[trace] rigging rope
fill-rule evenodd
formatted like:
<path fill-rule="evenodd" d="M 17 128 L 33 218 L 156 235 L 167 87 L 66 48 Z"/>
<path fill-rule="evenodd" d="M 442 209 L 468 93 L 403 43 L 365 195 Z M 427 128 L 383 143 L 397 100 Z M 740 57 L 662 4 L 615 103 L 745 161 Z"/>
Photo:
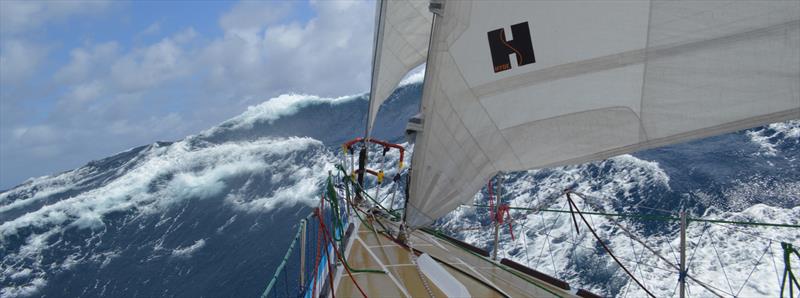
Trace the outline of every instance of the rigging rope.
<path fill-rule="evenodd" d="M 608 220 L 617 227 L 621 229 L 626 235 L 640 244 L 654 255 L 672 267 L 680 273 L 680 268 L 677 264 L 673 263 L 657 252 L 643 241 L 637 237 L 628 229 L 612 218 Z M 684 271 L 685 276 L 698 284 L 713 294 L 719 297 L 724 297 L 711 289 L 713 288 L 717 291 L 724 292 L 724 291 L 717 288 L 704 283 L 698 280 L 692 276 L 685 272 Z M 584 200 L 584 202 L 594 205 L 596 209 L 601 209 L 599 204 L 588 199 L 588 197 L 580 193 L 569 191 L 578 196 Z"/>
<path fill-rule="evenodd" d="M 800 254 L 790 243 L 782 242 L 781 245 L 784 251 L 784 259 L 785 267 L 783 277 L 781 284 L 781 288 L 780 297 L 783 297 L 784 290 L 787 279 L 787 275 L 789 279 L 789 296 L 794 298 L 794 288 L 796 285 L 799 291 L 800 289 L 800 284 L 797 280 L 792 270 L 791 265 L 791 256 L 793 252 L 800 259 Z"/>
<path fill-rule="evenodd" d="M 759 222 L 733 221 L 713 219 L 687 218 L 687 221 L 694 222 L 723 223 L 722 224 L 748 225 L 757 226 L 779 227 L 790 228 L 800 228 L 800 224 L 767 223 Z M 644 219 L 648 220 L 671 221 L 680 221 L 679 217 L 642 214 L 607 213 L 601 212 L 588 212 L 581 212 L 587 215 L 598 215 L 614 217 L 624 217 Z M 509 206 L 509 209 L 514 210 L 540 211 L 544 212 L 561 213 L 572 213 L 568 210 L 519 207 Z M 491 208 L 490 206 L 477 204 L 471 205 L 461 205 L 482 208 Z M 763 238 L 767 240 L 776 240 L 774 239 Z M 577 195 L 577 192 L 570 192 Z"/>
<path fill-rule="evenodd" d="M 792 224 L 770 223 L 743 221 L 731 221 L 727 220 L 691 218 L 687 221 L 702 222 L 706 223 L 706 227 L 703 231 L 703 235 L 707 229 L 709 223 L 714 224 L 728 224 L 752 226 L 774 227 L 785 228 L 800 228 L 800 225 Z M 665 221 L 676 221 L 681 219 L 677 217 L 650 215 L 625 214 L 597 212 L 581 212 L 584 214 L 609 216 L 610 217 L 626 217 Z M 654 250 L 634 236 L 630 231 L 620 225 L 617 221 L 611 220 L 611 222 L 622 229 L 627 235 L 641 244 L 652 253 L 673 267 L 678 268 L 678 266 L 664 258 Z M 733 296 L 733 294 L 700 281 L 684 272 L 684 275 L 705 289 L 718 297 L 723 297 L 718 292 L 726 293 Z M 539 208 L 509 207 L 511 209 L 537 211 L 560 213 L 572 213 L 568 210 L 558 210 Z M 697 245 L 692 253 L 689 264 L 691 264 L 697 249 Z M 770 241 L 775 241 L 775 240 L 752 234 L 753 233 L 746 233 Z M 490 207 L 483 205 L 471 205 L 475 207 Z M 571 192 L 584 198 L 586 197 L 579 193 Z M 730 229 L 736 229 L 731 227 L 724 225 L 720 225 Z M 653 210 L 664 211 L 660 209 L 648 208 Z"/>
<path fill-rule="evenodd" d="M 335 232 L 332 234 L 335 241 L 338 241 L 341 248 L 344 234 L 346 230 L 341 219 L 341 213 L 342 211 L 338 201 L 339 201 L 336 191 L 333 187 L 330 176 L 329 175 L 327 187 L 327 196 L 322 198 L 327 199 L 331 205 L 331 211 L 334 217 L 334 226 L 331 228 L 335 231 L 339 231 L 338 239 Z M 350 271 L 359 273 L 363 272 L 368 273 L 386 273 L 382 270 L 370 269 L 360 269 L 352 268 L 343 256 L 341 259 L 346 268 Z M 350 204 L 348 201 L 344 203 Z M 327 233 L 326 236 L 330 236 Z"/>
<path fill-rule="evenodd" d="M 766 247 L 764 251 L 761 255 L 757 261 L 755 265 L 748 275 L 744 282 L 742 284 L 740 288 L 734 296 L 738 297 L 741 292 L 749 280 L 752 275 L 760 264 L 763 258 L 771 247 L 772 242 L 770 240 L 770 242 Z"/>
<path fill-rule="evenodd" d="M 596 239 L 606 251 L 623 270 L 651 297 L 655 298 L 656 296 L 651 293 L 630 271 L 626 268 L 622 262 L 617 259 L 617 258 L 606 244 L 602 240 L 596 233 L 589 223 L 575 204 L 571 198 L 569 192 L 566 192 L 568 202 L 572 206 L 594 236 Z"/>
<path fill-rule="evenodd" d="M 328 229 L 324 224 L 321 219 L 322 219 L 321 215 L 319 214 L 319 210 L 317 210 L 317 215 L 320 220 L 319 222 L 321 230 L 325 233 L 322 234 L 325 235 L 326 240 L 332 244 L 335 255 L 339 260 L 346 264 L 346 262 L 339 252 L 338 249 L 328 233 L 329 233 Z M 343 266 L 356 287 L 363 296 L 364 297 L 368 297 L 353 276 L 348 266 Z M 335 298 L 333 290 L 333 281 L 331 277 L 331 295 Z M 328 252 L 326 246 L 326 255 Z M 330 275 L 330 268 L 329 273 Z"/>
<path fill-rule="evenodd" d="M 715 241 L 711 241 L 712 247 L 714 251 L 718 261 L 720 263 L 723 274 L 730 290 L 730 292 L 732 295 L 734 291 L 726 272 L 724 264 L 716 248 Z"/>
<path fill-rule="evenodd" d="M 687 221 L 707 223 L 701 234 L 701 240 L 707 229 L 709 224 L 716 224 L 731 229 L 740 230 L 728 225 L 736 225 L 755 226 L 785 228 L 800 228 L 800 225 L 794 224 L 772 223 L 745 221 L 738 221 L 714 219 L 689 218 Z M 648 220 L 671 221 L 677 221 L 681 219 L 673 216 L 648 215 L 593 212 L 581 212 L 582 214 L 593 215 L 601 215 L 611 217 L 623 217 L 644 219 Z M 638 242 L 649 251 L 666 263 L 677 270 L 678 266 L 674 263 L 666 259 L 646 244 L 640 240 L 629 230 L 625 228 L 616 221 L 611 220 L 616 226 L 621 228 L 630 238 Z M 689 279 L 701 286 L 711 293 L 719 297 L 723 297 L 718 292 L 726 293 L 733 296 L 733 294 L 700 281 L 692 276 L 685 274 Z M 509 209 L 516 210 L 522 210 L 558 213 L 572 213 L 568 210 L 559 210 L 540 208 L 537 206 L 536 208 L 514 207 L 509 207 Z M 742 232 L 770 241 L 778 241 L 743 231 Z M 697 245 L 692 252 L 689 263 L 690 265 L 693 260 L 697 249 Z M 487 208 L 492 206 L 473 204 L 472 207 Z M 666 210 L 654 208 L 645 208 L 659 211 L 670 212 Z M 579 193 L 571 192 L 584 198 L 586 197 Z M 541 260 L 541 251 L 537 261 Z M 776 271 L 777 276 L 777 266 L 773 266 Z M 542 250 L 545 250 L 543 245 Z M 771 254 L 771 251 L 767 251 Z"/>

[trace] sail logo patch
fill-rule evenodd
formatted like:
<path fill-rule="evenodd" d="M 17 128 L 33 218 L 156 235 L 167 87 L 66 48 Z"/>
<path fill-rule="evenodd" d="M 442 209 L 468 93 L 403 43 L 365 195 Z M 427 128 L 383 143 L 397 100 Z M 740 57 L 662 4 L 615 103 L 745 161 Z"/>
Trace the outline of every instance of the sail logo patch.
<path fill-rule="evenodd" d="M 492 61 L 495 73 L 501 72 L 511 69 L 511 62 L 510 55 L 515 54 L 518 66 L 535 63 L 535 58 L 528 21 L 511 26 L 511 32 L 513 36 L 513 40 L 507 40 L 504 28 L 502 28 L 487 32 L 489 45 L 491 53 Z"/>

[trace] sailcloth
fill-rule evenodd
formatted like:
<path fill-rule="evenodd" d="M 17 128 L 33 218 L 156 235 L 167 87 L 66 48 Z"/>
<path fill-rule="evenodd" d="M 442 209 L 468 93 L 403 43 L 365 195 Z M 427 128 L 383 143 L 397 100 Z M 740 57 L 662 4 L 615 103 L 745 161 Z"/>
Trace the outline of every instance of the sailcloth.
<path fill-rule="evenodd" d="M 469 1 L 445 1 L 435 21 L 422 100 L 423 130 L 418 136 L 413 158 L 410 191 L 406 221 L 412 227 L 426 225 L 467 201 L 496 173 L 580 163 L 635 151 L 800 117 L 800 1 L 746 0 L 692 1 Z"/>
<path fill-rule="evenodd" d="M 431 28 L 432 16 L 428 9 L 428 1 L 412 0 L 379 0 L 376 13 L 376 29 L 373 67 L 367 128 L 367 137 L 370 133 L 380 106 L 391 94 L 406 74 L 412 69 L 422 64 L 426 60 Z"/>

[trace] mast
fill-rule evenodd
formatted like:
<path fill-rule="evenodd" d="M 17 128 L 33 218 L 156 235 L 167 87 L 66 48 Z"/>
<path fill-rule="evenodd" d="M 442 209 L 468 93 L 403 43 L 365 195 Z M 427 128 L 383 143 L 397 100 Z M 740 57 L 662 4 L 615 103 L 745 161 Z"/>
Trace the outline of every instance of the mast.
<path fill-rule="evenodd" d="M 422 99 L 424 100 L 426 92 L 430 92 L 430 88 L 426 86 L 430 79 L 430 75 L 432 66 L 431 62 L 432 56 L 430 53 L 433 46 L 434 35 L 436 31 L 436 23 L 438 15 L 443 11 L 444 1 L 442 0 L 430 0 L 429 7 L 429 11 L 433 14 L 432 18 L 426 59 L 425 64 L 426 69 L 423 80 L 423 86 Z M 402 220 L 401 227 L 400 225 L 401 231 L 405 228 L 406 224 L 407 214 L 409 207 L 411 180 L 411 175 L 413 168 L 413 157 L 408 172 L 405 194 L 406 194 L 406 201 L 404 204 Z M 420 113 L 422 116 L 424 122 L 423 103 L 420 103 Z M 423 135 L 425 133 L 424 128 L 422 132 Z"/>
<path fill-rule="evenodd" d="M 378 69 L 377 64 L 380 53 L 379 48 L 383 35 L 383 16 L 385 9 L 385 0 L 377 0 L 378 4 L 376 9 L 375 28 L 372 63 L 371 68 L 371 79 L 369 101 L 367 117 L 365 127 L 364 137 L 362 143 L 362 147 L 359 153 L 357 176 L 357 182 L 360 188 L 364 189 L 364 180 L 367 156 L 368 156 L 367 146 L 371 131 L 370 127 L 372 122 L 372 114 L 368 112 L 371 110 L 374 103 L 375 92 L 377 83 L 377 78 L 376 74 Z M 363 199 L 360 191 L 357 191 L 355 200 L 356 204 L 360 203 Z"/>
<path fill-rule="evenodd" d="M 383 0 L 377 0 L 378 4 L 376 9 L 375 26 L 375 32 L 373 40 L 373 55 L 371 65 L 371 80 L 369 96 L 369 102 L 368 111 L 371 110 L 374 103 L 375 92 L 378 83 L 377 74 L 378 69 L 377 65 L 380 54 L 380 46 L 383 36 L 383 30 L 384 23 L 383 16 L 385 9 L 386 2 Z M 367 120 L 365 124 L 364 140 L 366 146 L 366 141 L 370 136 L 371 132 L 370 128 L 370 124 L 372 120 L 372 114 L 368 112 L 367 115 Z"/>

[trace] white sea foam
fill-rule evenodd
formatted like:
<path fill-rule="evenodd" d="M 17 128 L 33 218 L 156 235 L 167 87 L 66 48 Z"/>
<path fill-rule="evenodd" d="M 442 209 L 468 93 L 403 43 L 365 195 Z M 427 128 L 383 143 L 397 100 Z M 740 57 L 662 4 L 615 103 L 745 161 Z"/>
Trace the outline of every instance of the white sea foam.
<path fill-rule="evenodd" d="M 172 252 L 172 256 L 180 258 L 190 258 L 194 253 L 203 248 L 206 244 L 206 239 L 200 239 L 195 241 L 192 245 L 184 247 L 175 248 Z"/>
<path fill-rule="evenodd" d="M 48 197 L 54 194 L 69 191 L 86 176 L 84 167 L 52 176 L 44 176 L 28 179 L 21 187 L 17 187 L 6 192 L 0 194 L 0 212 L 4 212 L 32 204 Z M 8 198 L 12 196 L 19 196 L 23 198 L 12 201 Z"/>
<path fill-rule="evenodd" d="M 228 227 L 235 222 L 238 215 L 234 215 L 228 219 L 223 225 L 218 228 L 217 227 L 216 233 L 219 234 L 223 233 L 224 230 Z"/>
<path fill-rule="evenodd" d="M 22 227 L 40 227 L 69 224 L 82 228 L 101 227 L 103 215 L 115 211 L 127 210 L 134 207 L 145 212 L 158 212 L 168 205 L 190 198 L 205 198 L 217 195 L 224 189 L 226 178 L 268 170 L 272 164 L 266 159 L 274 159 L 292 152 L 306 149 L 313 146 L 322 147 L 321 142 L 309 138 L 265 139 L 250 142 L 228 143 L 193 149 L 185 142 L 179 142 L 150 151 L 147 161 L 130 170 L 127 174 L 104 186 L 46 206 L 0 225 L 0 239 L 10 236 Z M 160 186 L 154 193 L 149 187 L 155 183 Z"/>
<path fill-rule="evenodd" d="M 158 214 L 180 202 L 192 199 L 207 199 L 213 197 L 223 197 L 223 191 L 229 190 L 228 181 L 232 178 L 262 176 L 274 172 L 287 172 L 282 187 L 271 196 L 241 204 L 229 201 L 231 207 L 255 212 L 268 210 L 276 206 L 310 202 L 317 194 L 322 175 L 326 175 L 330 158 L 322 143 L 314 139 L 293 137 L 282 139 L 262 139 L 246 142 L 190 145 L 191 139 L 166 146 L 155 146 L 144 153 L 141 161 L 122 175 L 102 186 L 50 204 L 0 224 L 0 244 L 6 245 L 24 229 L 24 241 L 19 248 L 2 257 L 3 267 L 9 266 L 0 272 L 0 280 L 28 277 L 20 283 L 3 287 L 1 291 L 6 296 L 22 296 L 31 294 L 45 284 L 44 275 L 52 273 L 53 269 L 69 270 L 81 262 L 95 262 L 104 265 L 117 256 L 118 252 L 98 252 L 87 250 L 77 254 L 71 254 L 60 260 L 44 260 L 40 257 L 44 251 L 58 244 L 50 240 L 71 228 L 90 229 L 93 236 L 104 232 L 106 215 L 115 211 L 132 212 L 136 216 Z M 191 246 L 174 249 L 170 255 L 177 257 L 189 257 L 205 245 L 205 239 L 200 239 Z M 48 189 L 31 188 L 23 191 L 33 197 L 41 192 L 48 193 Z M 308 161 L 308 165 L 294 164 L 297 158 Z M 33 185 L 45 185 L 50 182 L 42 180 Z M 86 239 L 87 246 L 93 239 Z M 24 260 L 36 260 L 33 264 Z M 295 159 L 294 154 L 303 154 Z M 50 179 L 63 179 L 57 176 Z"/>
<path fill-rule="evenodd" d="M 574 286 L 588 289 L 603 296 L 642 297 L 647 296 L 600 248 L 579 217 L 580 233 L 576 233 L 570 214 L 543 212 L 536 213 L 511 211 L 516 216 L 513 224 L 515 240 L 511 239 L 507 226 L 502 226 L 499 255 L 569 282 Z M 780 290 L 773 266 L 773 257 L 778 269 L 782 269 L 780 241 L 797 242 L 800 237 L 793 229 L 774 227 L 750 227 L 737 225 L 691 222 L 687 234 L 691 259 L 689 274 L 725 293 L 730 292 L 740 297 L 765 296 L 777 296 Z M 574 186 L 574 190 L 599 199 L 591 205 L 579 197 L 572 196 L 576 203 L 584 211 L 608 211 L 610 201 L 626 200 L 626 195 L 642 197 L 647 194 L 633 192 L 658 187 L 668 189 L 669 177 L 656 163 L 642 160 L 632 156 L 622 156 L 595 163 L 601 169 L 608 169 L 600 177 L 585 177 L 590 164 L 559 168 L 532 178 L 541 171 L 532 171 L 512 182 L 505 182 L 503 189 L 512 206 L 534 206 L 543 201 L 546 208 L 567 210 L 567 203 L 561 192 L 565 186 Z M 677 270 L 647 251 L 642 245 L 633 241 L 611 223 L 607 216 L 585 215 L 595 230 L 627 268 L 658 297 L 675 296 Z M 444 219 L 443 227 L 456 233 L 468 242 L 481 247 L 490 247 L 493 243 L 492 226 L 479 226 L 489 217 L 486 209 L 461 207 Z M 749 222 L 800 223 L 800 206 L 788 209 L 760 204 L 755 204 L 736 212 L 721 212 L 711 207 L 705 214 L 697 214 L 693 217 Z M 675 263 L 676 252 L 679 242 L 676 223 L 666 225 L 672 231 L 665 234 L 645 235 L 629 222 L 616 218 L 660 254 Z M 694 282 L 689 281 L 692 296 L 714 296 Z M 479 193 L 475 199 L 482 203 L 486 199 Z M 535 193 L 529 193 L 529 189 L 541 189 Z M 598 210 L 592 207 L 598 205 L 604 209 Z"/>
<path fill-rule="evenodd" d="M 38 277 L 33 279 L 29 282 L 25 284 L 16 286 L 4 286 L 0 291 L 0 298 L 23 297 L 27 297 L 35 295 L 38 291 L 46 285 L 46 281 L 44 278 Z"/>
<path fill-rule="evenodd" d="M 286 179 L 291 181 L 288 185 L 280 187 L 267 195 L 255 197 L 249 197 L 253 194 L 245 194 L 238 192 L 234 192 L 227 195 L 225 200 L 237 209 L 248 212 L 260 212 L 270 210 L 282 206 L 290 206 L 299 203 L 305 203 L 310 205 L 317 201 L 320 190 L 321 183 L 327 175 L 328 170 L 332 170 L 334 168 L 323 159 L 321 162 L 312 164 L 310 168 L 306 167 L 288 164 L 283 165 L 282 168 L 285 172 L 289 172 L 288 177 L 281 178 L 281 183 L 286 183 Z"/>
<path fill-rule="evenodd" d="M 734 186 L 723 191 L 723 196 L 728 210 L 741 210 L 760 202 L 767 202 L 771 205 L 788 206 L 794 206 L 800 204 L 800 181 L 778 181 L 763 177 L 755 176 L 749 177 L 743 181 L 734 181 Z"/>
<path fill-rule="evenodd" d="M 284 94 L 268 100 L 260 104 L 248 107 L 245 112 L 235 117 L 225 121 L 218 126 L 205 131 L 200 135 L 207 136 L 225 130 L 232 130 L 252 128 L 254 124 L 265 122 L 270 123 L 283 117 L 295 114 L 300 110 L 305 107 L 318 104 L 325 104 L 336 105 L 352 101 L 360 98 L 364 95 L 351 95 L 333 98 L 320 97 L 315 95 L 299 94 Z"/>
<path fill-rule="evenodd" d="M 423 83 L 425 74 L 426 66 L 422 65 L 410 71 L 408 75 L 399 83 L 399 86 L 404 86 Z"/>
<path fill-rule="evenodd" d="M 800 120 L 791 120 L 789 121 L 770 124 L 763 128 L 748 130 L 746 133 L 754 143 L 758 144 L 762 149 L 764 154 L 770 156 L 775 156 L 778 152 L 778 146 L 786 142 L 796 142 L 800 141 Z"/>

